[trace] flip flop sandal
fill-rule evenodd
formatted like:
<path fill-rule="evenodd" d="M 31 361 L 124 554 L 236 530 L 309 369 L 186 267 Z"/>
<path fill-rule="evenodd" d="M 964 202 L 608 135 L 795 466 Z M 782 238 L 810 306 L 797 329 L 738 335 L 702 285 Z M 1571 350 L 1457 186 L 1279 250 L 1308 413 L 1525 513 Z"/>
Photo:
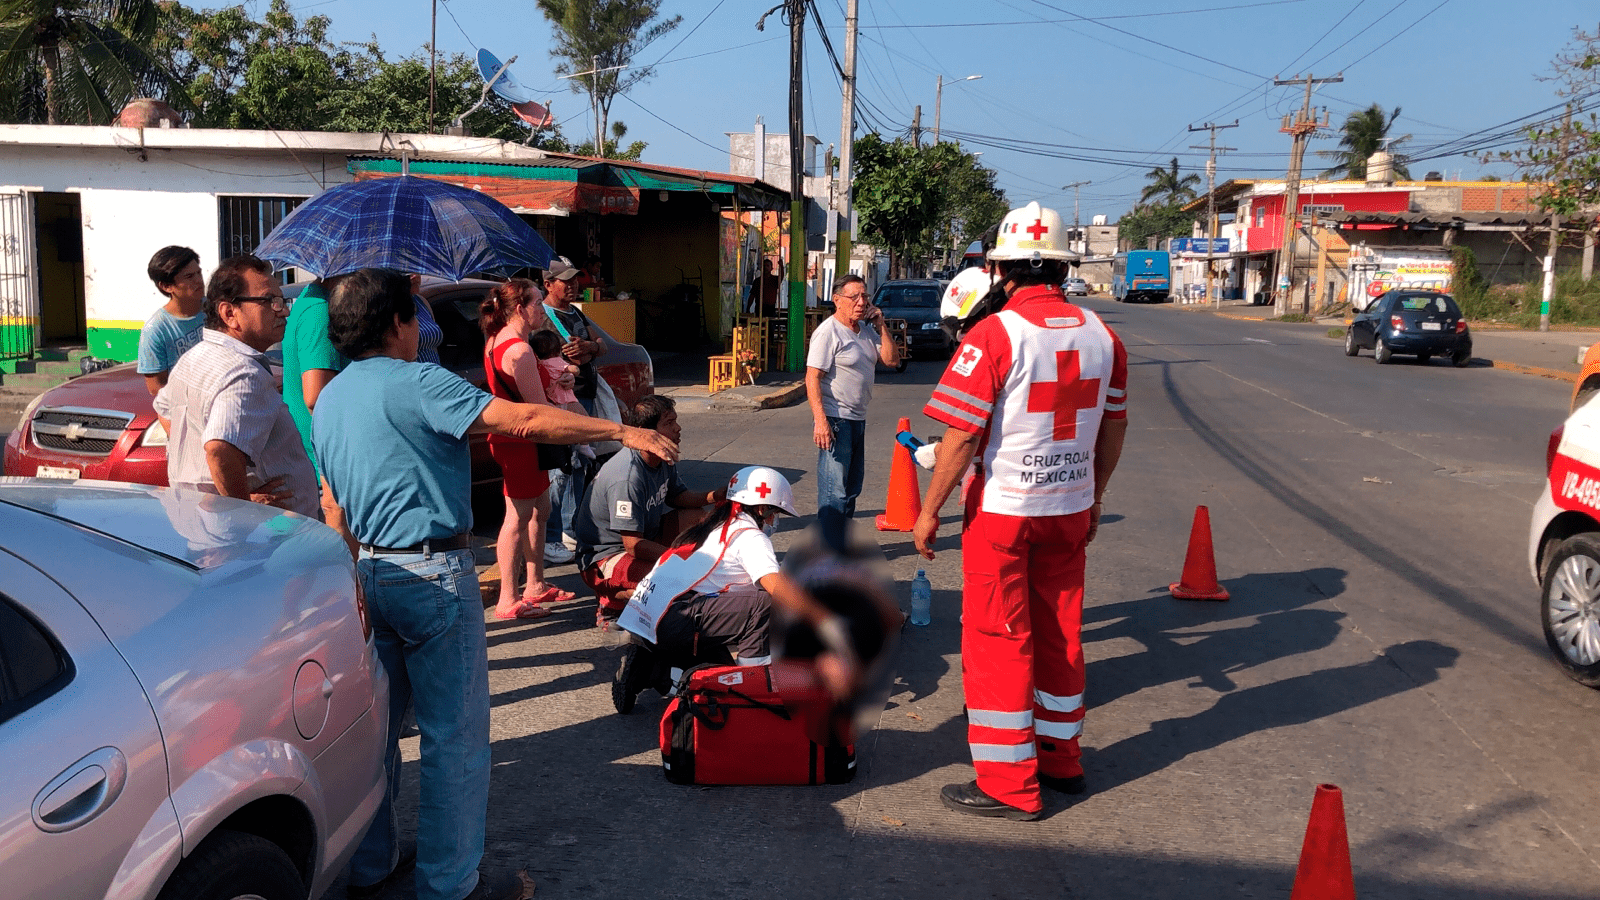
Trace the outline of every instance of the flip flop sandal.
<path fill-rule="evenodd" d="M 510 615 L 502 615 L 498 611 L 494 613 L 494 617 L 499 620 L 533 620 L 545 618 L 553 614 L 551 610 L 545 609 L 532 599 L 524 598 L 513 609 Z"/>
<path fill-rule="evenodd" d="M 535 595 L 527 595 L 523 597 L 524 602 L 530 602 L 538 604 L 566 602 L 575 599 L 576 595 L 572 592 L 562 590 L 550 584 L 543 593 Z"/>

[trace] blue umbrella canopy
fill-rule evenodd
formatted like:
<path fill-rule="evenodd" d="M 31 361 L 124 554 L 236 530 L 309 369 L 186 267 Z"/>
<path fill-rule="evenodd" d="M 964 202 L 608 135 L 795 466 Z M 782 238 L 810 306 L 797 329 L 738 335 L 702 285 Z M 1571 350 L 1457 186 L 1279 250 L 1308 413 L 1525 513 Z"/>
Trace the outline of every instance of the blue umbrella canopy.
<path fill-rule="evenodd" d="M 367 267 L 384 267 L 459 281 L 474 273 L 508 273 L 520 268 L 546 268 L 554 252 L 537 232 L 499 201 L 482 193 L 433 179 L 406 175 L 357 181 L 334 187 L 304 202 L 279 223 L 257 248 L 256 255 L 280 266 L 295 266 L 325 278 Z"/>

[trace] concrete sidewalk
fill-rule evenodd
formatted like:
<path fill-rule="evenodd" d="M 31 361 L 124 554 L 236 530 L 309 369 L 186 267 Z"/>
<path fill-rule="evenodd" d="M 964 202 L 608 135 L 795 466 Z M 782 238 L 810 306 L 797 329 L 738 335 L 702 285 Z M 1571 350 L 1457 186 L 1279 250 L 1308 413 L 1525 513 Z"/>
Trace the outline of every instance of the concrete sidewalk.
<path fill-rule="evenodd" d="M 1600 328 L 1590 327 L 1559 326 L 1546 333 L 1490 324 L 1470 323 L 1474 358 L 1484 360 L 1498 368 L 1557 379 L 1572 380 L 1580 370 L 1582 355 L 1589 345 L 1600 341 Z M 1176 311 L 1209 314 L 1225 318 L 1252 321 L 1267 321 L 1275 319 L 1275 309 L 1269 305 L 1254 305 L 1244 301 L 1223 301 L 1219 303 L 1172 303 L 1163 306 Z M 1324 328 L 1344 328 L 1346 321 L 1342 316 L 1324 316 L 1315 318 L 1315 324 Z"/>

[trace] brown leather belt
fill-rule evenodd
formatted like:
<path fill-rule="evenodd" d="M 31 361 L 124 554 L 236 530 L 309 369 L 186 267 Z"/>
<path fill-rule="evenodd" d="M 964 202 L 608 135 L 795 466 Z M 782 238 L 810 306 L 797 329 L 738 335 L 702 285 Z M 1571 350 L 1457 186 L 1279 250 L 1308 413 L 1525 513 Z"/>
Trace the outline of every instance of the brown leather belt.
<path fill-rule="evenodd" d="M 395 555 L 412 554 L 425 554 L 471 548 L 473 536 L 469 533 L 461 533 L 456 535 L 440 538 L 432 538 L 417 544 L 404 547 L 386 547 L 362 543 L 360 549 L 375 554 L 391 554 Z"/>

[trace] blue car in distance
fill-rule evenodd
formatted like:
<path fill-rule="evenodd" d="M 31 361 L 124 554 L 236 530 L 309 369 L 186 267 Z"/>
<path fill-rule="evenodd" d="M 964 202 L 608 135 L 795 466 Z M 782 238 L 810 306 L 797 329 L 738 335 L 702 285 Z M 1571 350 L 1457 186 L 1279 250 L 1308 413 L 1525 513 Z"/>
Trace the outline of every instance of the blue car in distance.
<path fill-rule="evenodd" d="M 1456 367 L 1467 367 L 1472 355 L 1472 340 L 1466 319 L 1451 295 L 1435 291 L 1400 289 L 1386 292 L 1355 317 L 1347 328 L 1344 354 L 1354 357 L 1363 349 L 1372 349 L 1376 363 L 1388 364 L 1395 354 L 1415 355 L 1420 363 L 1427 363 L 1433 355 L 1448 356 Z"/>

